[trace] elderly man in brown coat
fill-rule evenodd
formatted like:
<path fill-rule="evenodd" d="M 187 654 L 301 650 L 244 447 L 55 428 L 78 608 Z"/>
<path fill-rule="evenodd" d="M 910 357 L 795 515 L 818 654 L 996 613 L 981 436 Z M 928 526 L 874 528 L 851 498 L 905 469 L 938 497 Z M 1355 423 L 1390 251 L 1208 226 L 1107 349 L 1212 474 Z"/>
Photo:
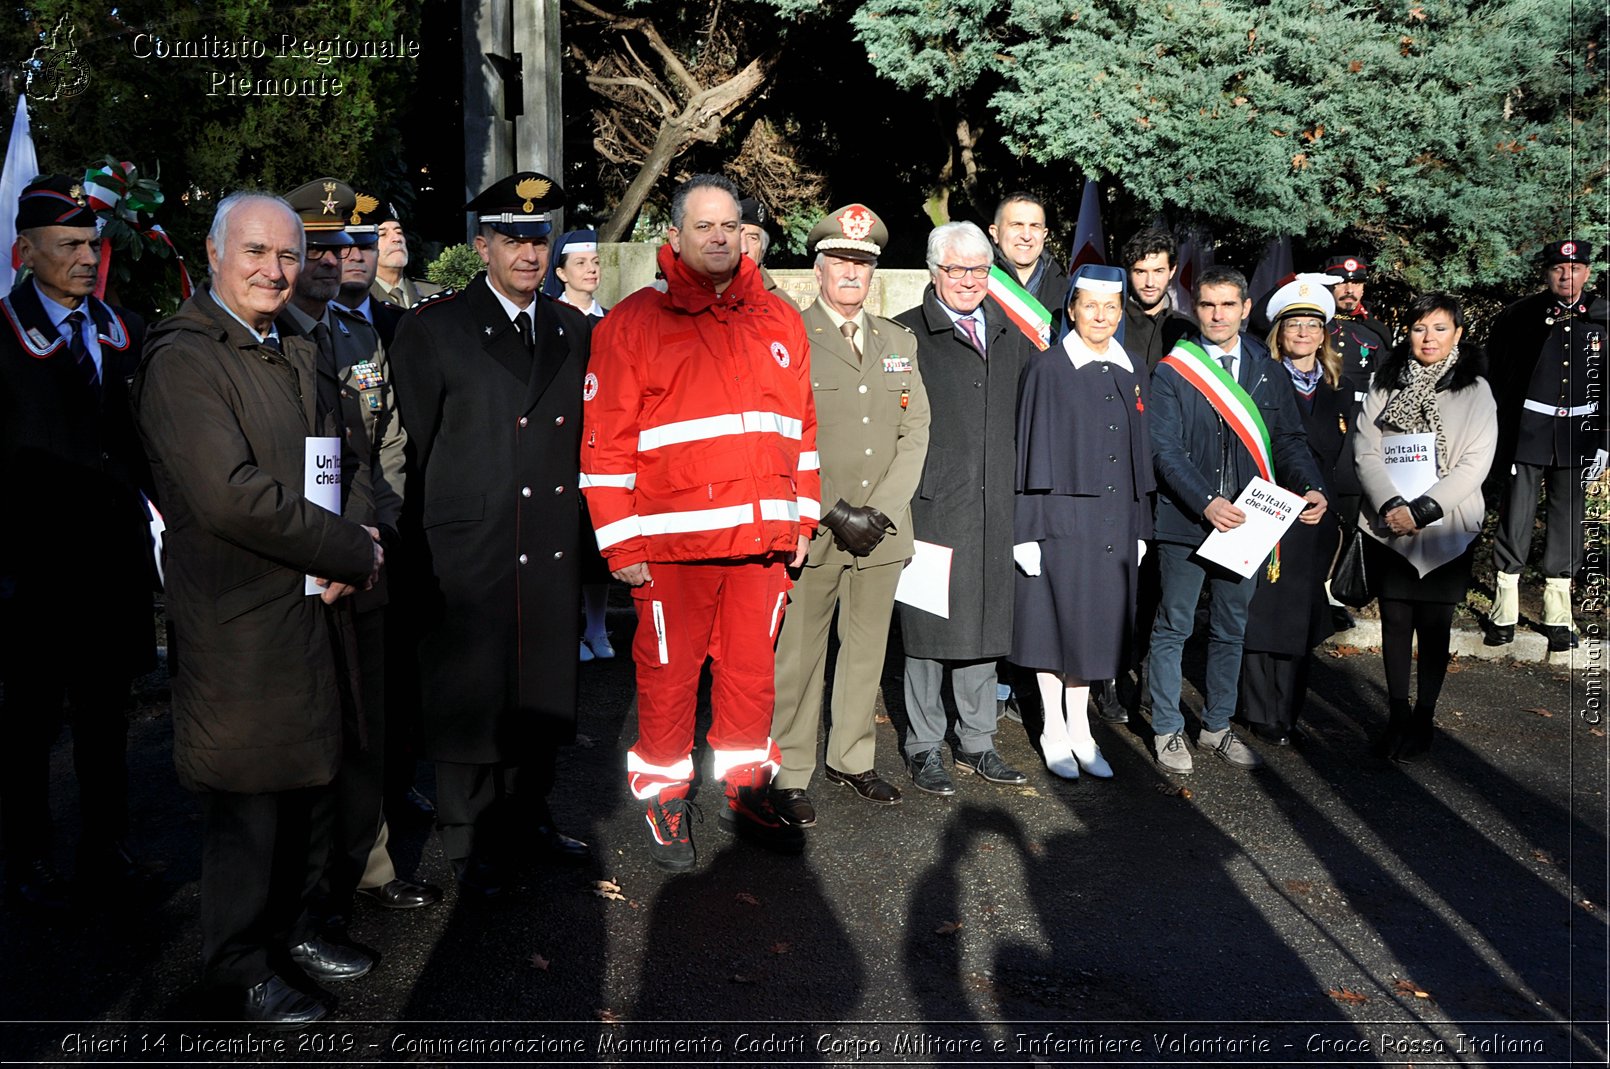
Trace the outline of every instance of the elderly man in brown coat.
<path fill-rule="evenodd" d="M 329 1006 L 295 984 L 340 980 L 364 975 L 373 963 L 367 954 L 313 936 L 306 906 L 327 843 L 328 791 L 340 754 L 351 631 L 341 599 L 373 581 L 382 559 L 377 532 L 324 510 L 304 495 L 305 466 L 319 438 L 343 438 L 338 383 L 310 340 L 276 324 L 305 258 L 302 222 L 281 199 L 259 194 L 236 194 L 220 202 L 207 243 L 212 281 L 151 332 L 132 395 L 166 517 L 166 608 L 176 636 L 172 680 L 175 760 L 181 783 L 198 794 L 205 819 L 202 883 L 203 954 L 209 983 L 244 990 L 241 1012 L 247 1020 L 302 1024 L 325 1016 Z M 317 576 L 317 595 L 305 593 L 305 576 Z"/>

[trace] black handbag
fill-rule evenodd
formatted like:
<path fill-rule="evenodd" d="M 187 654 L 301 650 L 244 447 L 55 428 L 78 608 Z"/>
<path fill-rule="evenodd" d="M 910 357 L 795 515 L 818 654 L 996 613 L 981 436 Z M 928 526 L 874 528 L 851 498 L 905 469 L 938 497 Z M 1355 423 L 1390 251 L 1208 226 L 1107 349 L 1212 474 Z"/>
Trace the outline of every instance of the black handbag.
<path fill-rule="evenodd" d="M 1330 593 L 1336 600 L 1349 607 L 1359 608 L 1369 603 L 1374 596 L 1370 589 L 1366 568 L 1363 547 L 1364 535 L 1355 527 L 1348 535 L 1331 577 Z"/>

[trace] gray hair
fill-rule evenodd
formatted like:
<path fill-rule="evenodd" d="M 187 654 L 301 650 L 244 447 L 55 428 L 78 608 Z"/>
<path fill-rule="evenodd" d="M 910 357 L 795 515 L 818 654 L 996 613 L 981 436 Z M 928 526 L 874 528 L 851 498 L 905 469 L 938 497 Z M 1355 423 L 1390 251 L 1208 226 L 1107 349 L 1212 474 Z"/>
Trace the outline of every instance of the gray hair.
<path fill-rule="evenodd" d="M 273 194 L 254 191 L 238 191 L 227 196 L 218 203 L 207 237 L 220 253 L 226 248 L 230 219 L 234 211 L 243 204 L 254 202 L 265 202 L 278 206 L 294 221 L 299 231 L 303 228 L 301 218 L 284 198 Z M 302 254 L 305 260 L 305 247 Z"/>
<path fill-rule="evenodd" d="M 739 189 L 730 179 L 720 174 L 701 173 L 691 177 L 678 186 L 672 196 L 669 213 L 671 226 L 679 230 L 683 227 L 688 199 L 696 190 L 712 188 L 730 194 L 735 204 L 742 198 Z"/>
<path fill-rule="evenodd" d="M 759 256 L 757 259 L 757 265 L 763 261 L 768 253 L 771 242 L 771 237 L 767 229 L 763 226 L 759 226 L 760 236 L 759 240 L 760 244 Z"/>
<path fill-rule="evenodd" d="M 975 223 L 962 221 L 943 224 L 932 231 L 927 242 L 926 262 L 931 274 L 936 275 L 948 252 L 985 257 L 986 261 L 993 261 L 993 248 L 983 231 Z"/>

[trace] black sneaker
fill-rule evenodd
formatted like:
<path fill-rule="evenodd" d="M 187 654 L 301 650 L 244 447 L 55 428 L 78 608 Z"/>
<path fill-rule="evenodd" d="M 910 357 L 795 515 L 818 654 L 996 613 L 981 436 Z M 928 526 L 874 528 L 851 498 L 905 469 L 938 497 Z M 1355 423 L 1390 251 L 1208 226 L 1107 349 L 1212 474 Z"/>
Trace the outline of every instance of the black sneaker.
<path fill-rule="evenodd" d="M 759 846 L 782 853 L 797 854 L 803 850 L 805 839 L 803 830 L 786 822 L 773 806 L 768 790 L 763 787 L 728 788 L 727 805 L 721 813 L 721 823 L 726 830 Z"/>
<path fill-rule="evenodd" d="M 689 827 L 690 811 L 702 822 L 702 816 L 697 807 L 685 797 L 674 797 L 663 802 L 651 798 L 647 804 L 646 819 L 651 836 L 650 857 L 656 865 L 670 871 L 685 871 L 695 866 L 696 856 Z"/>

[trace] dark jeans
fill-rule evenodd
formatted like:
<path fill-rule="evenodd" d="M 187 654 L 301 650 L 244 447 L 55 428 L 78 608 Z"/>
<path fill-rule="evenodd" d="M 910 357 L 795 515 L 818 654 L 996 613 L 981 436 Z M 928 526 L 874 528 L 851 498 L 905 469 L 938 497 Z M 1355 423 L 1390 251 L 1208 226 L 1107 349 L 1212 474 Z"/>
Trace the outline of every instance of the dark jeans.
<path fill-rule="evenodd" d="M 1206 680 L 1206 705 L 1200 717 L 1206 730 L 1217 731 L 1226 728 L 1236 709 L 1243 643 L 1248 610 L 1257 582 L 1192 557 L 1195 547 L 1159 541 L 1155 546 L 1159 567 L 1160 599 L 1152 633 L 1149 676 L 1154 734 L 1167 735 L 1183 731 L 1186 723 L 1180 709 L 1183 647 L 1195 628 L 1195 612 L 1204 582 L 1209 586 L 1211 608 Z"/>

